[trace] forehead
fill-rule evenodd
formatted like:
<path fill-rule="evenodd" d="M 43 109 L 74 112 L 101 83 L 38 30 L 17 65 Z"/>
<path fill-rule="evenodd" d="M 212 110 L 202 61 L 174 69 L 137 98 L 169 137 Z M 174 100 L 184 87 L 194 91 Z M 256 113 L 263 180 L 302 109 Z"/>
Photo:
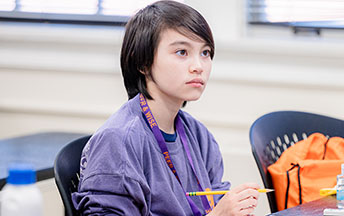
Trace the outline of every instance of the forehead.
<path fill-rule="evenodd" d="M 171 43 L 173 43 L 177 41 L 181 41 L 191 43 L 195 43 L 203 45 L 207 45 L 206 43 L 201 37 L 186 29 L 181 28 L 177 29 L 167 28 L 168 29 L 164 29 L 160 32 L 158 46 L 161 44 L 167 45 Z"/>

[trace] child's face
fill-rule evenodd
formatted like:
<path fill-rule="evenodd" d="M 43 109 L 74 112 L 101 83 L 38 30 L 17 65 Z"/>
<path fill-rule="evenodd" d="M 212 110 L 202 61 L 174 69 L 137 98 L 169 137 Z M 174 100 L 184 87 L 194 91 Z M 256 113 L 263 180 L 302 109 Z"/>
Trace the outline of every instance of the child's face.
<path fill-rule="evenodd" d="M 191 39 L 170 28 L 161 32 L 160 39 L 155 55 L 151 71 L 154 81 L 146 77 L 147 87 L 149 92 L 154 99 L 161 99 L 168 100 L 180 107 L 184 101 L 191 101 L 199 99 L 205 88 L 209 77 L 212 65 L 212 61 L 210 57 L 210 48 L 204 41 Z"/>

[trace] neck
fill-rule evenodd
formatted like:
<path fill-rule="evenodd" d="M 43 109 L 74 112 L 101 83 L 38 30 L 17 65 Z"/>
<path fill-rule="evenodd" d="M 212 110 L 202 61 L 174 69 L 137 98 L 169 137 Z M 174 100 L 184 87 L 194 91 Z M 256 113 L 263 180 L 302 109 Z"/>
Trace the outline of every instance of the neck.
<path fill-rule="evenodd" d="M 151 111 L 155 118 L 160 129 L 166 133 L 172 134 L 175 133 L 174 121 L 176 117 L 181 106 L 182 105 L 175 104 L 168 100 L 160 100 L 159 98 L 155 97 L 154 96 L 154 100 L 147 100 L 148 105 L 151 110 Z"/>

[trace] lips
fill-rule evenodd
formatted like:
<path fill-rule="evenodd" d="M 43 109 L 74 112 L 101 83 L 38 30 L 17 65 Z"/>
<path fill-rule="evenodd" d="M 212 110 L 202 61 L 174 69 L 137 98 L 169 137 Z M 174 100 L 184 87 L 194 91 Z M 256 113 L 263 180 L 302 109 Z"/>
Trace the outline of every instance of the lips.
<path fill-rule="evenodd" d="M 192 79 L 192 80 L 187 82 L 186 84 L 193 84 L 204 85 L 204 84 L 203 80 L 199 78 L 194 78 L 196 79 Z"/>

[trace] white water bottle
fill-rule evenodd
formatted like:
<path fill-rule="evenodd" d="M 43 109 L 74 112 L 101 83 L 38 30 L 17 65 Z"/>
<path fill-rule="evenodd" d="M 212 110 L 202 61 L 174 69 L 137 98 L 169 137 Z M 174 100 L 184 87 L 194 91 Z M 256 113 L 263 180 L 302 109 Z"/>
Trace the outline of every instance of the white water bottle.
<path fill-rule="evenodd" d="M 1 202 L 0 211 L 1 212 L 0 216 L 17 216 L 21 215 L 30 216 L 43 216 L 43 201 L 41 193 L 36 184 L 36 173 L 32 166 L 28 164 L 13 164 L 8 169 L 9 173 L 6 184 L 0 194 L 0 198 Z"/>

